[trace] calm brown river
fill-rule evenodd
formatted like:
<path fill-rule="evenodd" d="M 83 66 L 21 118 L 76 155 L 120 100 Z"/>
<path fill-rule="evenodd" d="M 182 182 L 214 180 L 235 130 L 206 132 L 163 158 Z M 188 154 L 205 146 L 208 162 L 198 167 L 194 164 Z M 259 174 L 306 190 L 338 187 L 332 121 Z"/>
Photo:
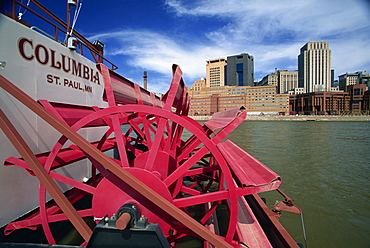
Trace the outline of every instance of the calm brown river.
<path fill-rule="evenodd" d="M 289 122 L 279 121 L 246 121 L 239 126 L 228 138 L 279 174 L 284 179 L 281 189 L 290 196 L 303 211 L 304 220 L 308 247 L 313 248 L 329 247 L 342 248 L 354 247 L 359 248 L 370 248 L 370 122 L 307 122 L 293 121 Z M 305 243 L 299 215 L 284 212 L 280 220 L 297 242 Z M 280 196 L 272 192 L 262 195 L 267 198 L 267 205 L 272 206 L 276 200 L 281 200 Z"/>

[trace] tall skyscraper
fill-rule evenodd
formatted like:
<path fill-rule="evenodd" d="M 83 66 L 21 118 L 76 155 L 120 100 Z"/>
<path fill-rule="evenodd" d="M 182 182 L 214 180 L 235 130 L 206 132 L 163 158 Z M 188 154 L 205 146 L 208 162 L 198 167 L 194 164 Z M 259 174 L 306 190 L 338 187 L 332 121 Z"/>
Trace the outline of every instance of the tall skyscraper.
<path fill-rule="evenodd" d="M 300 53 L 298 57 L 298 81 L 299 87 L 303 87 L 305 93 L 321 91 L 330 91 L 331 85 L 331 51 L 329 48 L 329 43 L 324 41 L 313 41 L 306 44 L 300 49 Z"/>
<path fill-rule="evenodd" d="M 227 57 L 227 76 L 225 85 L 236 86 L 253 86 L 254 84 L 254 57 L 246 53 L 241 53 L 240 55 L 236 55 Z"/>
<path fill-rule="evenodd" d="M 211 87 L 224 86 L 225 84 L 225 68 L 227 64 L 226 59 L 224 58 L 218 58 L 220 59 L 215 59 L 207 60 L 206 69 L 206 79 L 207 77 L 206 85 L 207 87 Z"/>

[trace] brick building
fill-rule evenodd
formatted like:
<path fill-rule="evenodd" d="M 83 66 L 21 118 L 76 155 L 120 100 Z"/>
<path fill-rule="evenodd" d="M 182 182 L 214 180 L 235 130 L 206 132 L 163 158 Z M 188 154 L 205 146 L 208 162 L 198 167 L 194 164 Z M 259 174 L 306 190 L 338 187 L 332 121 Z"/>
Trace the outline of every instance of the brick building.
<path fill-rule="evenodd" d="M 276 94 L 276 86 L 224 86 L 222 87 L 204 87 L 199 90 L 194 90 L 192 86 L 189 89 L 191 100 L 189 115 L 210 115 L 217 112 L 240 106 L 245 106 L 249 114 L 259 114 L 263 113 L 270 114 L 276 114 L 280 112 L 289 113 L 289 94 Z"/>
<path fill-rule="evenodd" d="M 289 109 L 291 113 L 295 113 L 307 115 L 313 114 L 317 115 L 321 115 L 354 114 L 365 114 L 369 112 L 369 104 L 365 102 L 369 94 L 366 90 L 366 85 L 362 84 L 352 85 L 347 87 L 347 92 L 313 92 L 304 94 L 294 95 L 291 96 L 289 102 Z"/>

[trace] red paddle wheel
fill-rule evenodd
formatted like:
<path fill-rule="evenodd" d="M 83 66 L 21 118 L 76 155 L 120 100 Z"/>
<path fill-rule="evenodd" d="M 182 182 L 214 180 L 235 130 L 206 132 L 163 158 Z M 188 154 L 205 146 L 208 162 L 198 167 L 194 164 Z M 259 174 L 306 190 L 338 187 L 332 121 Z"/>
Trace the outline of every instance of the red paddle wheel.
<path fill-rule="evenodd" d="M 179 66 L 173 66 L 173 79 L 169 90 L 160 100 L 153 95 L 114 73 L 101 64 L 99 68 L 103 76 L 105 87 L 105 97 L 108 102 L 109 107 L 102 109 L 96 107 L 74 106 L 40 100 L 42 107 L 31 100 L 23 103 L 56 128 L 62 135 L 50 152 L 33 155 L 38 159 L 33 163 L 41 165 L 40 172 L 35 171 L 36 165 L 32 165 L 26 158 L 8 158 L 5 165 L 15 165 L 25 169 L 32 175 L 36 175 L 40 180 L 39 211 L 26 219 L 8 224 L 5 231 L 9 233 L 20 228 L 36 228 L 41 226 L 49 243 L 56 244 L 49 224 L 69 219 L 87 242 L 92 232 L 80 219 L 84 217 L 102 218 L 106 216 L 110 217 L 125 204 L 135 204 L 150 223 L 158 223 L 169 243 L 173 245 L 183 237 L 190 236 L 204 241 L 204 247 L 211 245 L 218 247 L 271 247 L 269 239 L 265 234 L 244 196 L 275 189 L 282 183 L 279 176 L 230 141 L 220 142 L 246 118 L 246 111 L 241 107 L 218 113 L 202 125 L 187 116 L 189 107 L 189 100 Z M 83 159 L 91 161 L 91 177 L 87 182 L 74 179 L 65 172 L 64 168 L 73 167 L 75 162 Z M 88 142 L 78 135 L 84 130 L 102 127 L 106 127 L 100 138 L 94 142 Z M 0 78 L 1 86 L 22 102 L 25 97 L 4 78 Z M 70 205 L 87 195 L 91 196 L 91 206 L 78 210 L 70 209 Z M 58 195 L 59 188 L 70 188 L 74 187 L 65 198 Z M 58 204 L 48 205 L 46 195 L 47 190 Z M 102 153 L 112 151 L 115 155 L 109 158 Z M 51 181 L 57 182 L 59 187 L 54 186 Z M 2 124 L 2 130 L 6 126 L 11 124 Z"/>

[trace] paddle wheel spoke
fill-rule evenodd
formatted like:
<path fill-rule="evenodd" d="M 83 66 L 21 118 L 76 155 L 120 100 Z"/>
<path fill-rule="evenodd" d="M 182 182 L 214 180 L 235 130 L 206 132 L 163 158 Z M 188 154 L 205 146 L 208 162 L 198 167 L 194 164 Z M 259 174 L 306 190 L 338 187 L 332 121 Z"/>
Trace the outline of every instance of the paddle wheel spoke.
<path fill-rule="evenodd" d="M 240 213 L 239 196 L 274 189 L 279 186 L 278 176 L 253 159 L 230 142 L 220 143 L 233 129 L 245 119 L 246 114 L 241 107 L 219 114 L 215 114 L 216 118 L 210 120 L 202 125 L 186 116 L 189 108 L 189 101 L 181 75 L 181 71 L 177 66 L 173 66 L 173 79 L 169 91 L 162 97 L 160 106 L 155 104 L 155 98 L 151 95 L 152 102 L 144 104 L 142 97 L 137 95 L 137 104 L 126 104 L 118 99 L 123 93 L 115 95 L 114 90 L 122 86 L 106 67 L 99 64 L 105 87 L 105 93 L 109 107 L 105 108 L 76 106 L 76 112 L 82 116 L 77 119 L 72 107 L 41 101 L 44 106 L 65 124 L 55 124 L 63 134 L 49 153 L 41 154 L 36 156 L 50 180 L 55 180 L 63 191 L 73 191 L 77 193 L 68 198 L 69 203 L 73 204 L 82 199 L 87 199 L 87 204 L 76 212 L 77 216 L 91 219 L 96 218 L 110 217 L 127 204 L 134 204 L 147 219 L 149 223 L 158 223 L 163 233 L 172 244 L 187 235 L 191 238 L 205 239 L 204 246 L 230 247 L 241 239 L 238 223 Z M 8 231 L 23 227 L 32 228 L 41 224 L 49 244 L 56 244 L 50 224 L 69 219 L 62 207 L 48 203 L 46 189 L 41 182 L 39 194 L 39 212 L 24 222 L 10 224 Z M 69 174 L 68 169 L 78 169 L 81 164 L 89 170 L 88 179 Z M 34 176 L 32 169 L 21 159 L 8 158 L 7 162 L 25 169 Z M 88 142 L 76 133 L 85 131 L 93 136 L 96 141 Z M 260 177 L 252 166 L 257 166 L 263 173 Z M 139 94 L 140 88 L 134 85 L 135 94 Z M 94 133 L 94 128 L 100 128 L 99 136 Z M 86 241 L 86 234 L 83 229 L 80 233 Z M 43 119 L 52 122 L 53 118 L 49 117 Z M 75 144 L 67 147 L 70 141 Z M 108 153 L 110 158 L 101 153 Z"/>

